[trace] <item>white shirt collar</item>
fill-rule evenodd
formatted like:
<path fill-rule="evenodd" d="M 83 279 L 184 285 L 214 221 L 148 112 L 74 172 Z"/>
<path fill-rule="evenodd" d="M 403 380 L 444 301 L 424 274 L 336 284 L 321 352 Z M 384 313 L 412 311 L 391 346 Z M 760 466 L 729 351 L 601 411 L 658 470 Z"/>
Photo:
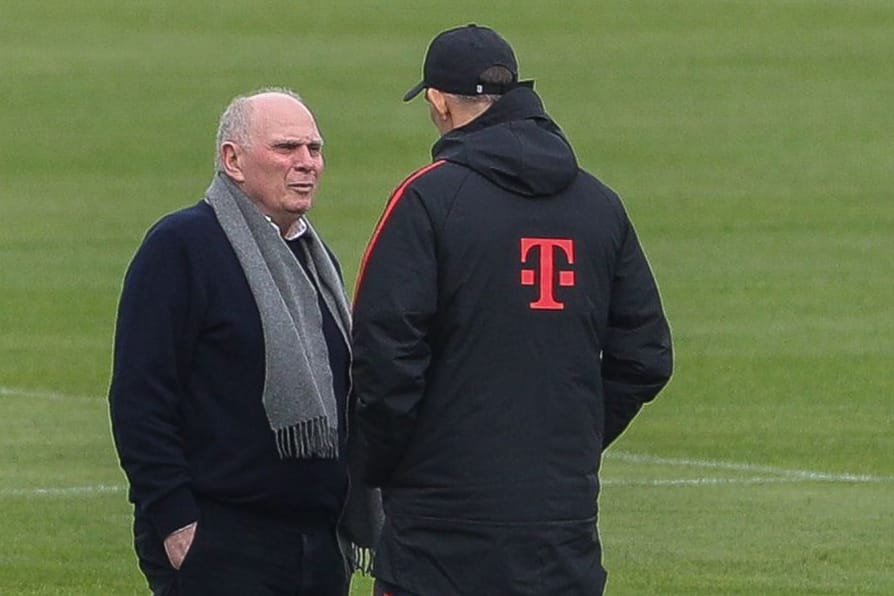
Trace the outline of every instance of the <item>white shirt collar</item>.
<path fill-rule="evenodd" d="M 283 237 L 287 241 L 295 240 L 305 234 L 308 228 L 307 224 L 302 215 L 301 217 L 292 224 L 287 232 Z M 281 234 L 281 231 L 278 225 L 268 216 L 264 215 L 268 222 Z M 210 204 L 206 196 L 203 200 L 207 203 Z"/>
<path fill-rule="evenodd" d="M 306 233 L 308 227 L 303 217 L 303 216 L 294 222 L 283 236 L 279 227 L 270 217 L 264 215 L 270 223 L 283 237 L 287 241 L 291 241 L 299 238 Z"/>

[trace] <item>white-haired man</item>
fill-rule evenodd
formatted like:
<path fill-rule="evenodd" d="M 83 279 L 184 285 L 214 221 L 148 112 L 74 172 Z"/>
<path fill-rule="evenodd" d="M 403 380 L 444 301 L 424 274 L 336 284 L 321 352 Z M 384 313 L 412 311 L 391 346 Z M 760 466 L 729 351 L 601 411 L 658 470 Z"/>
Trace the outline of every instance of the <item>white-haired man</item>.
<path fill-rule="evenodd" d="M 130 265 L 124 284 L 118 313 L 110 403 L 114 438 L 135 508 L 135 546 L 141 568 L 154 594 L 277 595 L 346 595 L 350 576 L 335 532 L 347 491 L 345 406 L 349 384 L 349 313 L 338 264 L 307 219 L 324 169 L 323 140 L 313 115 L 296 93 L 274 88 L 234 99 L 221 117 L 217 140 L 216 175 L 201 202 L 163 218 L 150 230 Z"/>

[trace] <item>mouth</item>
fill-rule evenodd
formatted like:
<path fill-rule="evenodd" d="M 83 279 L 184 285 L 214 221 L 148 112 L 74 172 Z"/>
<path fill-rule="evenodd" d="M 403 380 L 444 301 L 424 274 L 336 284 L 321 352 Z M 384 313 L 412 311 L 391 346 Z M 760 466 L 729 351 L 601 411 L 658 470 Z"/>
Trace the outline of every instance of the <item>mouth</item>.
<path fill-rule="evenodd" d="M 292 190 L 296 191 L 300 193 L 307 193 L 312 191 L 315 187 L 315 182 L 311 181 L 304 181 L 300 182 L 296 182 L 288 184 L 288 188 Z"/>

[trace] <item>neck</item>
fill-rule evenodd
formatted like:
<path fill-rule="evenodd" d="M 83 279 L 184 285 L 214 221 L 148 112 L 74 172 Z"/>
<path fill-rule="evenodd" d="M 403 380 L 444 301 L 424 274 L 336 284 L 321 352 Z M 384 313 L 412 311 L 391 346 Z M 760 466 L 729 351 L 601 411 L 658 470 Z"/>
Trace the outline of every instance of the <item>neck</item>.
<path fill-rule="evenodd" d="M 476 119 L 488 110 L 492 104 L 487 102 L 468 104 L 456 102 L 451 106 L 449 128 L 444 132 L 448 132 L 457 128 L 461 128 Z"/>

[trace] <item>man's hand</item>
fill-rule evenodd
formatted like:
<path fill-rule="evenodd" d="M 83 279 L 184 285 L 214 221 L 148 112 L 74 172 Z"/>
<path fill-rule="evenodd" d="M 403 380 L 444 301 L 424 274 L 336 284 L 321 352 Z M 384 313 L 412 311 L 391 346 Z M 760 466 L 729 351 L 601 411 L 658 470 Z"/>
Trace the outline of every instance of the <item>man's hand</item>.
<path fill-rule="evenodd" d="M 198 522 L 194 522 L 182 528 L 181 528 L 170 534 L 164 540 L 164 548 L 170 563 L 175 570 L 179 570 L 192 544 Z"/>

